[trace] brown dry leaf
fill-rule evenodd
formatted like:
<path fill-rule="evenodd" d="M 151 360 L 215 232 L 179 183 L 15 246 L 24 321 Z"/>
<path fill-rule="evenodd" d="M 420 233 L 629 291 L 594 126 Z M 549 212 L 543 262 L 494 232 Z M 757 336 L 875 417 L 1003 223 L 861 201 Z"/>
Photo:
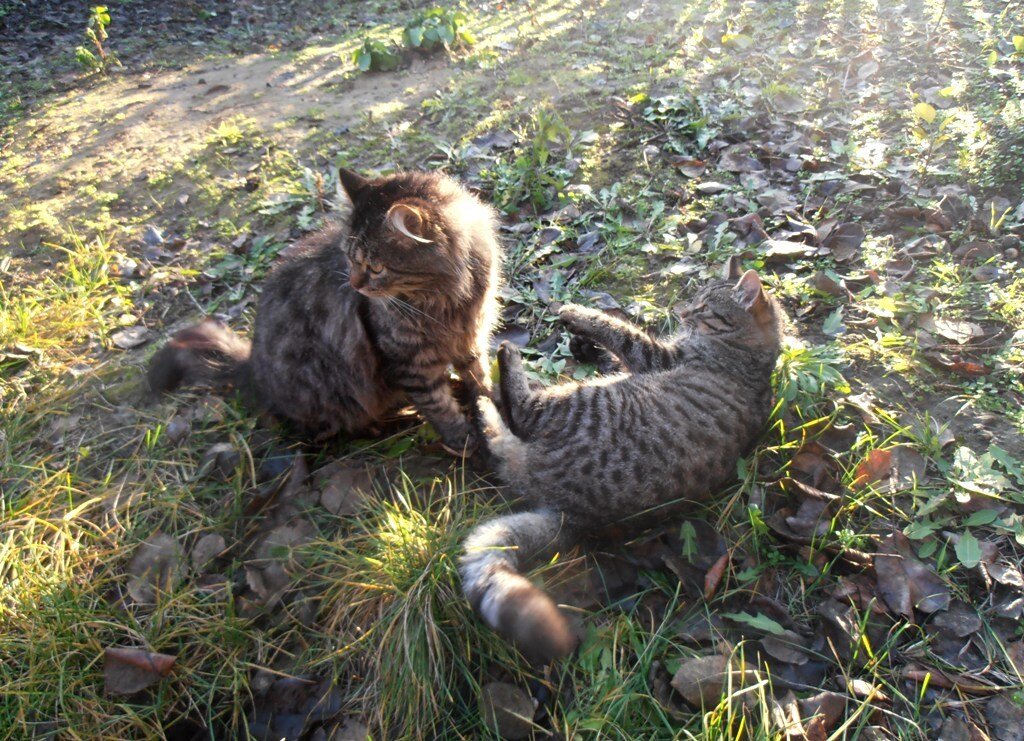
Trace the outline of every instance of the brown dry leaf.
<path fill-rule="evenodd" d="M 892 463 L 892 453 L 888 450 L 876 449 L 870 451 L 863 461 L 858 465 L 855 474 L 855 478 L 852 484 L 854 488 L 860 489 L 888 478 Z"/>
<path fill-rule="evenodd" d="M 783 263 L 813 254 L 815 250 L 814 247 L 803 242 L 775 239 L 768 239 L 759 248 L 765 263 Z"/>
<path fill-rule="evenodd" d="M 989 700 L 985 709 L 985 716 L 994 741 L 1024 741 L 1024 706 L 1014 700 L 1014 692 L 1008 691 L 997 695 Z"/>
<path fill-rule="evenodd" d="M 150 686 L 169 674 L 177 660 L 175 656 L 151 652 L 138 648 L 127 648 L 107 647 L 104 652 L 104 686 L 106 694 L 131 695 Z"/>
<path fill-rule="evenodd" d="M 252 679 L 251 686 L 254 691 L 253 706 L 248 719 L 248 738 L 269 741 L 305 738 L 310 726 L 321 723 L 338 715 L 343 707 L 340 691 L 328 680 L 319 680 L 312 678 L 278 676 L 261 669 Z"/>
<path fill-rule="evenodd" d="M 169 535 L 158 533 L 151 536 L 138 547 L 128 567 L 128 571 L 132 576 L 127 586 L 127 591 L 134 601 L 141 604 L 152 604 L 156 599 L 156 594 L 170 591 L 180 580 L 183 551 L 177 540 Z"/>
<path fill-rule="evenodd" d="M 672 679 L 671 685 L 687 702 L 696 707 L 714 707 L 720 702 L 723 690 L 727 683 L 735 690 L 757 680 L 758 673 L 749 665 L 721 655 L 690 658 L 683 662 Z"/>
<path fill-rule="evenodd" d="M 676 168 L 685 176 L 689 178 L 694 178 L 702 176 L 707 168 L 707 164 L 704 160 L 675 156 L 670 156 L 668 159 L 669 164 Z"/>
<path fill-rule="evenodd" d="M 956 716 L 948 716 L 944 721 L 940 729 L 938 738 L 942 741 L 989 741 L 989 737 L 975 725 Z"/>
<path fill-rule="evenodd" d="M 724 574 L 729 561 L 729 553 L 725 553 L 719 557 L 705 575 L 704 582 L 704 589 L 703 594 L 705 601 L 710 600 L 714 594 Z"/>
<path fill-rule="evenodd" d="M 750 154 L 752 147 L 748 144 L 735 144 L 722 150 L 717 164 L 718 168 L 726 171 L 743 173 L 758 172 L 765 170 L 764 165 Z"/>
<path fill-rule="evenodd" d="M 897 531 L 892 533 L 883 540 L 874 558 L 874 564 L 879 593 L 892 611 L 913 621 L 913 607 L 929 614 L 947 608 L 950 602 L 950 594 L 947 586 L 937 575 L 916 557 L 906 536 Z"/>
<path fill-rule="evenodd" d="M 844 284 L 833 279 L 824 272 L 819 270 L 814 273 L 808 280 L 811 286 L 817 290 L 828 295 L 838 298 L 850 298 L 850 293 Z"/>
<path fill-rule="evenodd" d="M 817 489 L 825 491 L 839 487 L 833 475 L 836 467 L 834 459 L 826 448 L 816 441 L 809 441 L 803 445 L 793 457 L 790 463 L 791 469 L 796 473 L 800 474 L 799 479 L 803 482 Z"/>
<path fill-rule="evenodd" d="M 241 459 L 241 453 L 230 443 L 217 443 L 209 448 L 204 454 L 195 475 L 197 479 L 209 476 L 218 480 L 226 481 L 235 473 Z"/>
<path fill-rule="evenodd" d="M 923 481 L 927 465 L 927 461 L 922 454 L 912 447 L 907 445 L 899 445 L 890 449 L 891 459 L 891 466 L 889 480 L 883 484 L 883 491 L 902 491 L 912 489 L 917 482 Z"/>
<path fill-rule="evenodd" d="M 1006 653 L 1014 669 L 1020 677 L 1024 677 L 1024 641 L 1016 641 L 1005 644 Z"/>
<path fill-rule="evenodd" d="M 965 344 L 985 336 L 985 331 L 980 325 L 970 322 L 935 317 L 931 314 L 924 314 L 919 318 L 917 323 L 920 328 L 961 345 Z"/>
<path fill-rule="evenodd" d="M 794 632 L 789 630 L 783 630 L 782 634 L 764 636 L 760 642 L 765 652 L 771 657 L 781 661 L 799 666 L 805 664 L 810 659 L 807 653 L 808 649 L 805 638 Z"/>
<path fill-rule="evenodd" d="M 933 350 L 926 350 L 921 355 L 931 364 L 966 378 L 979 378 L 990 374 L 992 369 L 980 363 L 965 359 L 959 355 L 952 356 Z"/>
<path fill-rule="evenodd" d="M 502 682 L 490 682 L 483 687 L 479 705 L 480 714 L 484 723 L 488 728 L 496 730 L 501 739 L 523 739 L 530 735 L 533 725 L 535 706 L 531 697 L 521 689 L 513 684 Z"/>
<path fill-rule="evenodd" d="M 226 542 L 223 536 L 219 534 L 209 533 L 200 538 L 192 549 L 191 557 L 191 562 L 194 569 L 200 570 L 226 550 Z"/>
<path fill-rule="evenodd" d="M 344 516 L 356 514 L 364 509 L 367 503 L 367 495 L 372 492 L 372 478 L 364 464 L 339 461 L 322 469 L 317 476 L 324 481 L 320 496 L 320 504 L 332 514 Z"/>
<path fill-rule="evenodd" d="M 798 701 L 802 718 L 809 719 L 818 718 L 826 733 L 833 728 L 845 712 L 847 701 L 846 697 L 835 692 L 823 691 L 817 694 Z"/>
<path fill-rule="evenodd" d="M 931 623 L 932 626 L 944 632 L 960 638 L 972 635 L 982 629 L 982 621 L 976 610 L 971 608 L 961 601 L 957 600 L 951 603 L 947 609 L 936 614 Z"/>
<path fill-rule="evenodd" d="M 127 350 L 136 348 L 150 341 L 152 334 L 151 330 L 143 326 L 139 325 L 120 330 L 111 335 L 111 341 L 118 348 Z"/>
<path fill-rule="evenodd" d="M 935 668 L 912 662 L 902 667 L 901 674 L 904 679 L 920 683 L 927 681 L 930 685 L 944 689 L 954 690 L 969 694 L 988 694 L 1000 692 L 1003 688 L 992 685 L 974 676 L 962 673 L 945 672 Z"/>
<path fill-rule="evenodd" d="M 1014 587 L 1020 590 L 1024 590 L 1024 577 L 1018 567 L 1011 563 L 987 563 L 983 562 L 985 569 L 991 578 L 997 582 L 1004 585 Z"/>
<path fill-rule="evenodd" d="M 822 246 L 830 251 L 838 262 L 846 262 L 858 256 L 865 236 L 864 228 L 856 223 L 846 222 L 837 225 L 828 232 L 827 236 L 822 237 Z"/>

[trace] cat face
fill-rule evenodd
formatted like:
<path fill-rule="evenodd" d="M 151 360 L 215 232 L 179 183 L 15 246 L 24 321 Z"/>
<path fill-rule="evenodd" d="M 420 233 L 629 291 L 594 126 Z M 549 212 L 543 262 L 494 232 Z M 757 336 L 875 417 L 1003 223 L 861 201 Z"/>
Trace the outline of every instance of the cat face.
<path fill-rule="evenodd" d="M 370 298 L 400 297 L 413 300 L 451 291 L 466 279 L 463 261 L 457 253 L 457 240 L 451 238 L 452 220 L 444 209 L 450 198 L 449 185 L 440 178 L 427 173 L 406 173 L 375 180 L 368 180 L 348 170 L 341 170 L 341 180 L 353 204 L 347 249 L 350 265 L 349 285 Z"/>
<path fill-rule="evenodd" d="M 683 323 L 694 333 L 710 336 L 718 336 L 740 344 L 758 346 L 778 341 L 779 335 L 778 307 L 775 302 L 764 290 L 756 271 L 748 270 L 734 282 L 730 280 L 716 281 L 706 285 L 680 313 Z"/>

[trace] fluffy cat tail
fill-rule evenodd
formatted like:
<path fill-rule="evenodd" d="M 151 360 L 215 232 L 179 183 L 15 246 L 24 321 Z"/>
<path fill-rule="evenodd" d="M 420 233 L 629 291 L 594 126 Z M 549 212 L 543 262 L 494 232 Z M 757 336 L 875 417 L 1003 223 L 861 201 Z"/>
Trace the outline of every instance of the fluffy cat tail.
<path fill-rule="evenodd" d="M 201 322 L 179 331 L 152 357 L 147 373 L 147 378 L 150 388 L 156 393 L 170 392 L 184 384 L 209 383 L 218 386 L 233 386 L 237 388 L 247 385 L 251 344 L 234 333 L 221 322 L 211 317 Z"/>
<path fill-rule="evenodd" d="M 466 539 L 459 568 L 464 593 L 473 607 L 488 625 L 516 645 L 531 662 L 543 664 L 570 654 L 576 646 L 577 639 L 564 616 L 550 597 L 524 577 L 521 572 L 532 560 L 549 556 L 571 544 L 572 539 L 565 530 L 562 516 L 556 512 L 540 510 L 508 515 L 484 522 L 475 528 Z"/>

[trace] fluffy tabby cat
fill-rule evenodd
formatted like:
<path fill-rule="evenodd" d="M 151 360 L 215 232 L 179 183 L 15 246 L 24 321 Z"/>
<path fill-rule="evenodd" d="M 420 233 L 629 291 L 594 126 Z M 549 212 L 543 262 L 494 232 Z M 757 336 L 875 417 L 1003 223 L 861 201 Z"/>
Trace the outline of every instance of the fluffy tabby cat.
<path fill-rule="evenodd" d="M 626 372 L 579 384 L 568 384 L 537 390 L 529 388 L 518 351 L 507 342 L 498 350 L 503 408 L 501 418 L 490 400 L 480 399 L 487 440 L 502 478 L 531 509 L 482 523 L 467 538 L 460 568 L 465 594 L 487 623 L 514 642 L 531 660 L 544 661 L 568 654 L 576 643 L 568 624 L 551 599 L 520 574 L 531 559 L 568 547 L 583 536 L 601 537 L 601 531 L 623 533 L 669 519 L 691 502 L 705 499 L 735 475 L 737 461 L 757 439 L 771 411 L 770 378 L 779 355 L 783 316 L 781 308 L 765 293 L 758 275 L 750 270 L 738 278 L 734 263 L 728 279 L 706 285 L 682 313 L 683 331 L 674 338 L 658 341 L 634 326 L 592 309 L 567 304 L 560 316 L 574 335 L 596 343 L 618 358 Z"/>
<path fill-rule="evenodd" d="M 434 427 L 450 452 L 461 453 L 475 446 L 474 427 L 454 397 L 447 377 L 450 365 L 461 375 L 467 403 L 489 392 L 487 348 L 494 317 L 499 258 L 495 212 L 447 176 L 437 173 L 407 172 L 371 181 L 344 169 L 340 179 L 353 204 L 349 220 L 298 242 L 266 279 L 256 312 L 254 335 L 251 345 L 212 319 L 178 332 L 154 357 L 147 376 L 154 391 L 169 391 L 183 382 L 207 381 L 234 386 L 253 399 L 261 410 L 292 423 L 304 434 L 321 440 L 339 433 L 365 432 L 396 406 L 409 400 Z"/>

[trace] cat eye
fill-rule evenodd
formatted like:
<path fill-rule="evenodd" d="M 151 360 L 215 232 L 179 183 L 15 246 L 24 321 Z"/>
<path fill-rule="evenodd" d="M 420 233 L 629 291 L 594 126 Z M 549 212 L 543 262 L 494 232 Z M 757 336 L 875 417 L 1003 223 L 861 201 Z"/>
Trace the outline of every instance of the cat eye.
<path fill-rule="evenodd" d="M 367 272 L 371 275 L 375 276 L 380 275 L 383 271 L 383 265 L 379 263 L 373 264 L 367 264 L 365 268 Z"/>

